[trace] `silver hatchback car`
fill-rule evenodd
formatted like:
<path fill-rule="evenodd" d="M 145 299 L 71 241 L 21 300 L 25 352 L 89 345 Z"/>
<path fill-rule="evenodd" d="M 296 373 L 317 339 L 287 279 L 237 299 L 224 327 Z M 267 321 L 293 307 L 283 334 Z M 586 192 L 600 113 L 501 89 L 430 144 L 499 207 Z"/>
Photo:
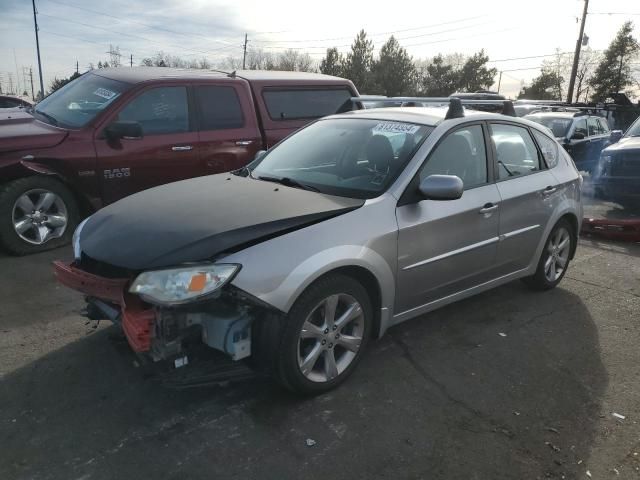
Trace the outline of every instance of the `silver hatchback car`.
<path fill-rule="evenodd" d="M 348 112 L 321 119 L 294 134 L 239 171 L 173 183 L 135 194 L 95 213 L 79 226 L 74 236 L 74 263 L 55 262 L 57 279 L 87 296 L 89 318 L 108 318 L 121 326 L 132 348 L 157 360 L 172 359 L 182 366 L 189 353 L 185 346 L 195 340 L 227 354 L 233 360 L 248 359 L 252 367 L 268 372 L 289 389 L 312 395 L 335 387 L 352 373 L 370 339 L 382 336 L 391 326 L 456 301 L 519 278 L 538 290 L 552 289 L 561 281 L 574 254 L 582 217 L 581 178 L 569 156 L 542 125 L 505 115 L 462 109 L 459 100 L 451 100 L 451 107 L 373 109 Z"/>

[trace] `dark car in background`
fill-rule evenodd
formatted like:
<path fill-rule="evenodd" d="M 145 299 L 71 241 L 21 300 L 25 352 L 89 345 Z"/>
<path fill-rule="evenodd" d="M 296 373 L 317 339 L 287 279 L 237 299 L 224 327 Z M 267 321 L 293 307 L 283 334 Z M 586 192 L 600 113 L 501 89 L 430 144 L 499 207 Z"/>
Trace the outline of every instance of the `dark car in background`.
<path fill-rule="evenodd" d="M 266 149 L 314 119 L 335 113 L 359 92 L 349 80 L 318 74 L 295 72 L 260 71 L 224 72 L 147 67 L 92 70 L 47 97 L 32 108 L 6 110 L 0 114 L 0 247 L 14 254 L 28 254 L 67 243 L 80 219 L 87 214 L 128 195 L 158 185 L 194 177 L 230 171 L 243 167 L 261 150 Z"/>
<path fill-rule="evenodd" d="M 18 108 L 22 107 L 24 108 L 32 106 L 32 103 L 25 99 L 17 97 L 10 95 L 0 95 L 0 109 L 14 108 Z"/>
<path fill-rule="evenodd" d="M 533 121 L 548 128 L 571 156 L 580 171 L 592 172 L 598 161 L 601 150 L 609 144 L 611 132 L 606 119 L 600 116 L 592 114 L 584 110 L 574 110 L 568 109 L 564 111 L 539 112 L 523 116 L 523 118 Z"/>
<path fill-rule="evenodd" d="M 637 203 L 640 199 L 640 116 L 631 126 L 619 141 L 602 150 L 597 167 L 594 171 L 593 180 L 594 189 L 599 196 L 619 201 L 623 203 L 632 202 Z"/>

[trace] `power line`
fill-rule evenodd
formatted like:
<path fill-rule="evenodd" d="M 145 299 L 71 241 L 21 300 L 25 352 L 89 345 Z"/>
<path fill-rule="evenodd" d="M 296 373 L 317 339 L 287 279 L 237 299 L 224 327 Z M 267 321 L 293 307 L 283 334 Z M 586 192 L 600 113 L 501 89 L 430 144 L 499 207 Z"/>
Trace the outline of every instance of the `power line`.
<path fill-rule="evenodd" d="M 640 13 L 626 12 L 588 12 L 589 15 L 615 15 L 634 16 L 640 16 Z"/>
<path fill-rule="evenodd" d="M 488 16 L 484 14 L 451 21 L 410 28 L 384 32 L 372 33 L 368 34 L 369 37 L 381 36 L 406 32 L 436 27 L 463 22 Z M 353 39 L 353 36 L 346 36 L 340 37 L 318 39 L 312 39 L 280 40 L 267 40 L 255 39 L 254 42 L 265 43 L 293 43 L 316 42 L 343 40 Z"/>
<path fill-rule="evenodd" d="M 233 45 L 232 43 L 219 40 L 215 40 L 203 35 L 192 33 L 193 34 L 188 34 L 163 27 L 152 25 L 132 19 L 125 18 L 102 12 L 90 9 L 76 5 L 58 1 L 59 0 L 48 0 L 49 2 L 74 8 L 94 14 L 108 17 L 127 22 L 139 24 L 148 28 L 185 36 L 198 37 L 203 38 L 209 41 L 229 46 Z"/>
<path fill-rule="evenodd" d="M 113 30 L 95 25 L 85 23 L 52 15 L 39 13 L 43 16 L 70 23 L 77 24 L 89 28 L 102 30 L 114 34 L 122 35 L 143 40 L 147 42 L 162 46 L 167 45 L 163 43 L 157 42 L 141 36 L 137 35 Z M 230 47 L 223 47 L 218 49 L 206 50 L 206 51 L 175 45 L 168 44 L 171 46 L 178 49 L 191 51 L 200 54 L 205 54 L 216 51 L 228 49 Z"/>

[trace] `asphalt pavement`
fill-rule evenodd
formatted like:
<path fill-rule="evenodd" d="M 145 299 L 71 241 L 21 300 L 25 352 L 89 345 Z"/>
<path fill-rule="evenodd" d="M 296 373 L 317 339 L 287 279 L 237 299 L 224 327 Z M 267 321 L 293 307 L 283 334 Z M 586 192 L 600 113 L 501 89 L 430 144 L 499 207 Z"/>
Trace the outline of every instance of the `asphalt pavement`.
<path fill-rule="evenodd" d="M 518 281 L 394 327 L 381 340 L 373 342 L 354 375 L 336 391 L 314 398 L 298 398 L 261 377 L 224 386 L 173 389 L 131 357 L 114 326 L 86 324 L 79 313 L 83 305 L 81 296 L 55 284 L 49 263 L 54 259 L 69 256 L 69 248 L 23 258 L 0 256 L 0 479 L 336 479 L 538 479 L 609 478 L 640 479 L 640 245 L 607 242 L 582 239 L 577 255 L 560 287 L 547 293 L 532 292 Z"/>

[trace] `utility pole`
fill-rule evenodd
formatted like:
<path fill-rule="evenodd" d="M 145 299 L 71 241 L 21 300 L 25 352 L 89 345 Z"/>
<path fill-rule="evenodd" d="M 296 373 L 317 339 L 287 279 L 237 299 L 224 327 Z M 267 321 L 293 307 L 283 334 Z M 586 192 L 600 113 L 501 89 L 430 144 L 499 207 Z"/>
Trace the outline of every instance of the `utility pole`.
<path fill-rule="evenodd" d="M 499 77 L 497 89 L 497 93 L 499 94 L 501 85 L 502 71 L 499 72 Z"/>
<path fill-rule="evenodd" d="M 44 99 L 45 92 L 44 91 L 43 78 L 40 53 L 39 40 L 38 34 L 37 15 L 35 3 L 35 0 L 32 0 L 33 11 L 34 19 L 34 25 L 36 41 L 37 53 L 40 82 L 41 95 Z"/>
<path fill-rule="evenodd" d="M 242 67 L 244 71 L 246 68 L 246 61 L 247 45 L 248 41 L 247 39 L 247 35 L 245 32 L 245 39 L 243 49 L 243 62 Z"/>
<path fill-rule="evenodd" d="M 584 6 L 580 29 L 579 32 L 579 36 L 577 40 L 576 45 L 571 73 L 568 90 L 567 97 L 567 103 L 571 103 L 572 101 L 575 83 L 579 61 L 580 53 L 586 20 L 588 12 L 588 6 L 589 0 L 584 0 Z"/>
<path fill-rule="evenodd" d="M 618 79 L 618 88 L 616 92 L 616 93 L 621 91 L 623 86 L 622 85 L 622 71 L 624 55 L 620 55 L 619 60 Z"/>
<path fill-rule="evenodd" d="M 31 66 L 29 69 L 30 82 L 31 86 L 32 100 L 35 101 L 35 96 L 33 80 L 33 74 Z"/>
<path fill-rule="evenodd" d="M 133 65 L 133 54 L 130 54 L 130 66 L 132 69 Z"/>
<path fill-rule="evenodd" d="M 79 63 L 77 59 L 76 64 L 76 74 L 79 74 Z"/>

